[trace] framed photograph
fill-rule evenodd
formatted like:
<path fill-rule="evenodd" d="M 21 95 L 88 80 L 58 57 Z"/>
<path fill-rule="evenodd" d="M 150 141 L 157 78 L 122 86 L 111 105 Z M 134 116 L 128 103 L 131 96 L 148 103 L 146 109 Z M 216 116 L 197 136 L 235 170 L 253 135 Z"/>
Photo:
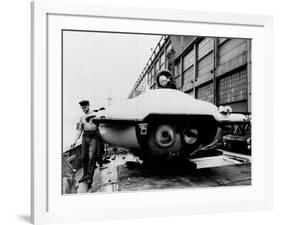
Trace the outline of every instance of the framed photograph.
<path fill-rule="evenodd" d="M 221 212 L 272 208 L 273 194 L 272 186 L 273 166 L 273 126 L 272 17 L 265 16 L 191 12 L 187 11 L 141 8 L 113 7 L 87 4 L 36 2 L 32 3 L 32 197 L 32 220 L 34 224 L 127 218 L 181 215 L 193 213 Z"/>

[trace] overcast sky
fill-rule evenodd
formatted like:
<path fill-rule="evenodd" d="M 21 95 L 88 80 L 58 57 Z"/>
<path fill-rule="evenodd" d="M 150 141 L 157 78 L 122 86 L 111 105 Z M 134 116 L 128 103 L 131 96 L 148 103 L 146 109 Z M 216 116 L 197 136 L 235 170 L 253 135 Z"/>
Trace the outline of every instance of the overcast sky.
<path fill-rule="evenodd" d="M 87 32 L 64 31 L 63 38 L 63 131 L 63 142 L 64 148 L 73 142 L 75 135 L 75 125 L 82 113 L 80 108 L 78 102 L 85 99 L 89 100 L 93 110 L 102 106 L 106 106 L 108 97 L 111 97 L 115 102 L 127 98 L 136 80 L 139 76 L 152 53 L 151 49 L 154 49 L 161 36 L 151 35 L 122 34 Z"/>

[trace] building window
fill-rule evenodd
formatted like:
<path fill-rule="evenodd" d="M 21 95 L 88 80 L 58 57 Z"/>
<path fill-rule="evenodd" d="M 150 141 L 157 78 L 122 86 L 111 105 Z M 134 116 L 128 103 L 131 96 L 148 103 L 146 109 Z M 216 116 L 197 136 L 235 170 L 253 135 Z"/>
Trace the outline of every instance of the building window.
<path fill-rule="evenodd" d="M 192 82 L 194 78 L 194 66 L 193 68 L 194 62 L 194 50 L 191 50 L 190 52 L 183 57 L 183 91 L 186 91 L 192 88 Z"/>
<path fill-rule="evenodd" d="M 193 87 L 192 81 L 194 80 L 194 69 L 192 65 L 191 67 L 190 67 L 186 70 L 184 71 L 183 76 L 183 90 L 184 92 L 188 90 Z"/>
<path fill-rule="evenodd" d="M 233 74 L 220 79 L 218 85 L 219 90 L 219 94 L 218 98 L 219 104 L 225 104 L 240 101 L 247 100 L 247 74 L 246 69 L 244 69 L 240 71 Z"/>
<path fill-rule="evenodd" d="M 196 92 L 197 99 L 203 100 L 209 102 L 213 103 L 214 101 L 214 87 L 213 83 L 209 83 L 209 84 L 199 87 Z"/>

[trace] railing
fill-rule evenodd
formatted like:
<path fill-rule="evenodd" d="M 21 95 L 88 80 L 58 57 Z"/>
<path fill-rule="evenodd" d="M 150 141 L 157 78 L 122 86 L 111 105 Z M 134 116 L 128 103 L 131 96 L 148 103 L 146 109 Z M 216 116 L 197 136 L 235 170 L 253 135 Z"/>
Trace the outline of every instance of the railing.
<path fill-rule="evenodd" d="M 167 35 L 163 35 L 160 39 L 153 51 L 146 64 L 143 70 L 135 83 L 135 84 L 128 97 L 132 96 L 133 93 L 139 85 L 139 84 L 147 73 L 148 68 L 150 67 L 152 63 L 155 59 L 162 47 L 165 42 L 169 36 Z"/>

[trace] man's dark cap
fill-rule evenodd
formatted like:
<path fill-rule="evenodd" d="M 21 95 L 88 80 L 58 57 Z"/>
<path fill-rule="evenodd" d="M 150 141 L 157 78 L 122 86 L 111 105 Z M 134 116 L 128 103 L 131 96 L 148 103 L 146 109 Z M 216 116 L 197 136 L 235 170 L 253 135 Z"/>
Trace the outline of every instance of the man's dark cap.
<path fill-rule="evenodd" d="M 83 100 L 79 102 L 80 106 L 85 106 L 89 105 L 89 101 L 87 100 Z"/>
<path fill-rule="evenodd" d="M 166 76 L 167 78 L 171 78 L 172 76 L 172 75 L 171 71 L 170 71 L 166 69 L 162 69 L 164 70 L 160 70 L 157 74 L 158 77 L 162 75 Z"/>

